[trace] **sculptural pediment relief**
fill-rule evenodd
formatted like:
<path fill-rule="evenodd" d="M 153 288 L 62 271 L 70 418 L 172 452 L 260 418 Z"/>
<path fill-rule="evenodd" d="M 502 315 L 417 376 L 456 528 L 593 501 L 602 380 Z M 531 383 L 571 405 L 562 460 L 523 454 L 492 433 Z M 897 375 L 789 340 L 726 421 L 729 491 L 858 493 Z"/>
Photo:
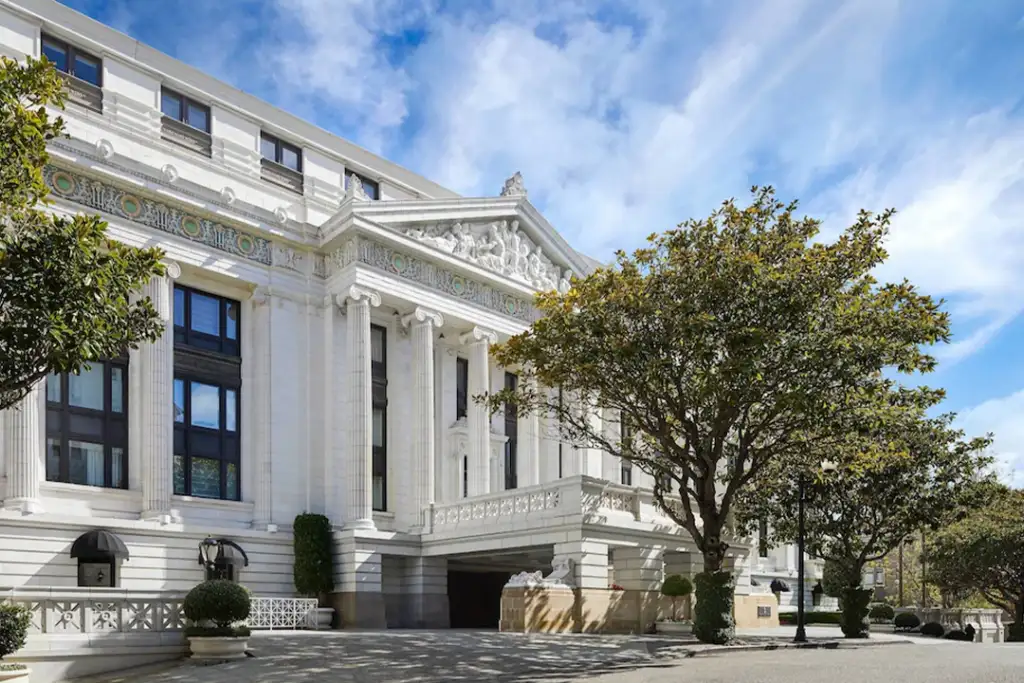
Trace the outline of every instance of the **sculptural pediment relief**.
<path fill-rule="evenodd" d="M 568 269 L 563 270 L 544 254 L 542 249 L 521 229 L 517 220 L 500 220 L 487 223 L 464 223 L 459 221 L 430 225 L 398 226 L 398 230 L 408 237 L 484 268 L 541 290 L 556 289 L 563 293 L 569 290 L 572 271 Z"/>

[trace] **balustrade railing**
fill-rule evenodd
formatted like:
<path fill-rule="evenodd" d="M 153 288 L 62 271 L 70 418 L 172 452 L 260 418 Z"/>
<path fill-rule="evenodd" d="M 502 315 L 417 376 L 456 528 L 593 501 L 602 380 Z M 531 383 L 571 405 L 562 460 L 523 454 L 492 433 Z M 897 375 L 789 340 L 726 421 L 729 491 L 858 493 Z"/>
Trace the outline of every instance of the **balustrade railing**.
<path fill-rule="evenodd" d="M 250 616 L 246 624 L 253 629 L 293 629 L 316 628 L 317 624 L 316 610 L 318 606 L 318 600 L 314 598 L 257 598 L 252 598 Z"/>
<path fill-rule="evenodd" d="M 142 592 L 117 589 L 79 588 L 33 588 L 0 589 L 2 600 L 23 605 L 29 610 L 31 617 L 29 634 L 58 635 L 125 633 L 152 633 L 182 631 L 186 625 L 183 609 L 184 595 L 178 592 Z"/>
<path fill-rule="evenodd" d="M 433 504 L 428 508 L 428 516 L 434 532 L 452 530 L 458 527 L 474 526 L 508 522 L 570 513 L 566 510 L 566 479 L 545 484 L 487 494 L 464 499 L 453 503 Z M 577 479 L 575 485 L 578 491 L 579 484 Z"/>

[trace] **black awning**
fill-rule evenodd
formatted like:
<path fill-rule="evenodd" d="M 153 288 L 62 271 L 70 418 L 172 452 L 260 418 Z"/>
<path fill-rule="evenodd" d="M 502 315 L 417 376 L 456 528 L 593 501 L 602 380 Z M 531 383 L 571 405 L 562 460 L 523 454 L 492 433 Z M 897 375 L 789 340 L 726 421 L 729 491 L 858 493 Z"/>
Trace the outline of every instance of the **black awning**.
<path fill-rule="evenodd" d="M 216 566 L 223 566 L 248 567 L 248 558 L 246 553 L 238 544 L 233 541 L 221 538 L 216 540 L 214 544 L 218 547 L 212 563 Z M 198 559 L 200 564 L 204 563 L 201 551 Z"/>
<path fill-rule="evenodd" d="M 771 592 L 776 593 L 786 592 L 790 592 L 790 588 L 787 582 L 781 579 L 773 579 L 770 585 Z"/>
<path fill-rule="evenodd" d="M 79 536 L 72 545 L 69 557 L 90 561 L 109 561 L 116 558 L 129 559 L 129 552 L 123 541 L 114 533 L 101 529 L 93 529 Z"/>

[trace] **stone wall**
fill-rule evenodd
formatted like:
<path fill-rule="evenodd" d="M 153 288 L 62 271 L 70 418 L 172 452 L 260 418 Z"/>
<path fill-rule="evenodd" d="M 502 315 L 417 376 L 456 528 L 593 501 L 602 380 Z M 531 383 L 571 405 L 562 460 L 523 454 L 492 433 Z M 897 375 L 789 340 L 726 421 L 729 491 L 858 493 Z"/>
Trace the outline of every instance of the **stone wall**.
<path fill-rule="evenodd" d="M 672 612 L 671 600 L 653 591 L 597 589 L 592 588 L 576 589 L 561 587 L 517 587 L 504 589 L 501 600 L 500 631 L 559 633 L 650 633 L 656 621 L 669 618 Z M 689 618 L 691 614 L 689 599 L 679 599 L 677 612 L 680 618 Z"/>
<path fill-rule="evenodd" d="M 778 603 L 774 595 L 768 594 L 759 595 L 735 595 L 734 614 L 737 628 L 750 628 L 773 627 L 779 626 Z M 758 607 L 769 607 L 770 616 L 758 616 Z"/>

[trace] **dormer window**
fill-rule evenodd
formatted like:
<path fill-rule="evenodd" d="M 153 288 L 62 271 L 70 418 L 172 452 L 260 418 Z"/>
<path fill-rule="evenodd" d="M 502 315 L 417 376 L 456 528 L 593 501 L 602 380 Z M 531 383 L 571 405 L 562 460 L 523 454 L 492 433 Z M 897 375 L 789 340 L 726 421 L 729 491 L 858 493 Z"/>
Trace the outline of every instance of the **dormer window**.
<path fill-rule="evenodd" d="M 260 150 L 262 158 L 261 167 L 261 175 L 263 179 L 298 193 L 303 194 L 302 157 L 302 150 L 297 146 L 286 142 L 272 135 L 265 133 L 261 133 Z"/>
<path fill-rule="evenodd" d="M 209 107 L 168 88 L 161 88 L 161 134 L 164 139 L 206 156 L 211 156 L 212 140 L 210 135 L 211 119 Z"/>
<path fill-rule="evenodd" d="M 102 60 L 66 42 L 43 33 L 41 43 L 41 52 L 65 78 L 68 88 L 68 101 L 98 111 L 102 111 Z"/>

